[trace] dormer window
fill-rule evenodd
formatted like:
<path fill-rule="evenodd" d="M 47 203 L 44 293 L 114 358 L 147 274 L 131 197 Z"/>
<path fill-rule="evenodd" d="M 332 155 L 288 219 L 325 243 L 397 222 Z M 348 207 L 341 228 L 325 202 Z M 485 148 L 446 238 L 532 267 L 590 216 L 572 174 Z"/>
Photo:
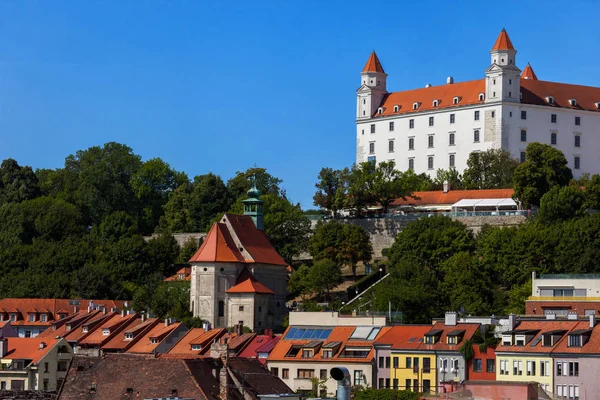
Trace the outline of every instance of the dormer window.
<path fill-rule="evenodd" d="M 570 99 L 568 100 L 570 105 L 573 107 L 577 106 L 577 102 L 576 99 Z"/>
<path fill-rule="evenodd" d="M 107 336 L 110 334 L 110 329 L 106 328 L 105 327 L 102 331 L 102 335 Z"/>
<path fill-rule="evenodd" d="M 313 350 L 311 349 L 303 349 L 302 352 L 302 358 L 313 358 L 314 354 Z"/>
<path fill-rule="evenodd" d="M 428 332 L 427 332 L 424 337 L 424 343 L 427 344 L 435 344 L 438 342 L 443 331 L 441 330 L 433 330 Z"/>
<path fill-rule="evenodd" d="M 439 103 L 439 100 L 435 99 L 437 100 L 433 100 L 432 106 L 434 107 L 438 107 Z"/>
<path fill-rule="evenodd" d="M 596 108 L 600 110 L 600 102 L 595 102 L 597 103 L 594 103 L 596 107 Z"/>
<path fill-rule="evenodd" d="M 35 314 L 31 313 L 29 315 L 29 322 L 35 322 Z"/>
<path fill-rule="evenodd" d="M 550 104 L 554 104 L 554 97 L 552 96 L 548 96 L 545 98 L 547 103 Z"/>
<path fill-rule="evenodd" d="M 503 335 L 502 338 L 502 345 L 505 346 L 511 346 L 512 344 L 512 335 Z"/>
<path fill-rule="evenodd" d="M 11 313 L 10 316 L 10 320 L 11 322 L 15 322 L 17 319 L 17 314 L 15 313 Z"/>
<path fill-rule="evenodd" d="M 420 103 L 416 102 L 414 103 L 413 104 L 413 110 L 417 110 L 419 107 Z"/>
<path fill-rule="evenodd" d="M 479 101 L 484 101 L 485 97 L 486 96 L 482 93 L 480 93 L 479 96 Z"/>
<path fill-rule="evenodd" d="M 158 344 L 159 342 L 158 338 L 154 337 L 150 338 L 150 343 L 153 344 Z"/>
<path fill-rule="evenodd" d="M 586 344 L 589 339 L 592 330 L 584 329 L 580 330 L 576 330 L 571 332 L 568 336 L 568 347 L 581 347 Z"/>
<path fill-rule="evenodd" d="M 382 115 L 383 113 L 383 109 L 384 108 L 380 107 L 378 109 L 378 115 Z"/>
<path fill-rule="evenodd" d="M 459 97 L 455 96 L 453 99 L 453 104 L 455 105 L 459 103 L 460 99 Z"/>
<path fill-rule="evenodd" d="M 395 111 L 393 112 L 398 112 L 400 107 L 397 105 L 395 105 L 393 110 Z"/>
<path fill-rule="evenodd" d="M 87 333 L 89 329 L 88 330 L 88 326 L 83 326 L 82 329 L 83 332 L 86 333 Z"/>
<path fill-rule="evenodd" d="M 465 330 L 455 330 L 447 334 L 447 344 L 454 345 L 456 345 L 460 343 L 465 332 Z"/>
<path fill-rule="evenodd" d="M 71 324 L 66 324 L 66 330 L 69 331 L 72 329 Z"/>
<path fill-rule="evenodd" d="M 199 344 L 192 344 L 191 346 L 191 350 L 194 351 L 198 351 L 202 350 L 202 346 Z"/>
<path fill-rule="evenodd" d="M 125 340 L 132 340 L 134 336 L 133 333 L 129 332 L 127 333 L 125 333 Z"/>
<path fill-rule="evenodd" d="M 41 314 L 41 322 L 47 322 L 47 314 Z"/>
<path fill-rule="evenodd" d="M 333 354 L 333 353 L 332 349 L 323 349 L 322 354 L 322 358 L 332 358 Z"/>

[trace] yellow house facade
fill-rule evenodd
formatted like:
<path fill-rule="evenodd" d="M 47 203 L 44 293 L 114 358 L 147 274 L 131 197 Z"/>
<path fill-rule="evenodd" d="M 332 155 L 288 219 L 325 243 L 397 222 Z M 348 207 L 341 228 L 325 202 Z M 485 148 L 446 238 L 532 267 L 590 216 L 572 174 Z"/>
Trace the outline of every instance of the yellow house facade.
<path fill-rule="evenodd" d="M 421 392 L 436 391 L 437 373 L 435 354 L 425 353 L 409 352 L 405 353 L 398 350 L 392 350 L 392 367 L 390 371 L 390 379 L 392 383 L 392 388 L 400 390 L 411 390 L 417 392 Z"/>
<path fill-rule="evenodd" d="M 552 392 L 554 371 L 552 359 L 549 354 L 525 353 L 512 354 L 503 352 L 499 354 L 496 350 L 496 381 L 524 382 L 538 382 L 545 391 Z"/>

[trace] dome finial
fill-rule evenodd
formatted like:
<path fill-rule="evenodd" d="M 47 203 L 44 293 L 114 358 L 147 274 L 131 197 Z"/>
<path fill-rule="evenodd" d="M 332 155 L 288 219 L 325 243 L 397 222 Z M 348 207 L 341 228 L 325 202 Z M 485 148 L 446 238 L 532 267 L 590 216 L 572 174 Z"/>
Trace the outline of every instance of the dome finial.
<path fill-rule="evenodd" d="M 261 193 L 257 187 L 256 184 L 256 175 L 253 175 L 251 178 L 252 184 L 251 188 L 247 191 L 248 196 L 251 198 L 258 198 L 261 194 Z"/>

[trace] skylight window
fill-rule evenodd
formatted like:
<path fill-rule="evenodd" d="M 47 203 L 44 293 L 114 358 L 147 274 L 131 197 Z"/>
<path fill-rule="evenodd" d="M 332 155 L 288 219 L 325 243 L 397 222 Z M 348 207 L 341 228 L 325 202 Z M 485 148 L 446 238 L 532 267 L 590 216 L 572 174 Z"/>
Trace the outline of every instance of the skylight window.
<path fill-rule="evenodd" d="M 350 339 L 374 340 L 381 328 L 379 327 L 357 327 L 354 331 L 350 337 Z"/>

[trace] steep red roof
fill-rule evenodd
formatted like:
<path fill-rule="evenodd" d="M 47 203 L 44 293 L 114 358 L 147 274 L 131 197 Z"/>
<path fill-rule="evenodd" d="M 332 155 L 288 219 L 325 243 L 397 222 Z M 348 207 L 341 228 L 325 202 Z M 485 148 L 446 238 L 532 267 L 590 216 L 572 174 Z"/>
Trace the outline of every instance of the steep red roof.
<path fill-rule="evenodd" d="M 373 51 L 370 56 L 362 71 L 363 72 L 377 72 L 384 73 L 383 67 L 382 66 L 374 50 Z"/>
<path fill-rule="evenodd" d="M 486 199 L 511 198 L 514 192 L 514 189 L 482 189 L 480 190 L 451 190 L 445 193 L 442 191 L 432 191 L 414 192 L 413 195 L 419 198 L 418 199 L 406 198 L 406 200 L 399 198 L 392 203 L 392 206 L 411 205 L 450 205 L 464 199 Z"/>
<path fill-rule="evenodd" d="M 590 321 L 579 321 L 572 329 L 572 330 L 565 335 L 555 347 L 552 353 L 565 353 L 588 354 L 600 354 L 600 325 L 596 325 L 592 328 L 590 328 Z M 575 346 L 569 346 L 568 333 L 578 332 L 578 334 L 583 334 L 590 337 L 581 347 Z"/>
<path fill-rule="evenodd" d="M 253 260 L 245 260 L 249 262 L 287 266 L 288 265 L 272 246 L 265 233 L 261 230 L 256 228 L 251 217 L 245 215 L 225 214 L 224 218 L 228 220 L 234 232 L 233 233 L 239 240 L 244 248 L 250 255 Z"/>
<path fill-rule="evenodd" d="M 8 360 L 19 359 L 32 360 L 33 363 L 38 363 L 58 342 L 62 340 L 61 338 L 16 338 L 10 337 L 12 338 L 7 338 L 8 342 L 8 353 L 2 358 Z M 40 348 L 41 343 L 45 344 L 44 348 Z"/>
<path fill-rule="evenodd" d="M 510 39 L 505 29 L 502 29 L 492 49 L 492 51 L 503 50 L 514 50 L 514 48 Z"/>
<path fill-rule="evenodd" d="M 442 331 L 437 341 L 433 344 L 427 344 L 423 341 L 419 344 L 418 350 L 423 351 L 423 350 L 450 351 L 457 351 L 465 340 L 471 339 L 475 332 L 479 329 L 480 325 L 479 323 L 458 323 L 455 325 L 446 325 L 441 322 L 436 322 L 428 333 L 438 330 Z M 456 344 L 448 344 L 447 339 L 448 335 L 456 331 L 463 331 L 461 340 Z"/>
<path fill-rule="evenodd" d="M 251 293 L 270 294 L 274 294 L 274 291 L 273 291 L 258 281 L 250 274 L 246 279 L 237 284 L 226 291 L 226 293 Z"/>
<path fill-rule="evenodd" d="M 483 104 L 484 100 L 479 100 L 479 93 L 485 94 L 485 79 L 484 79 L 441 85 L 390 93 L 385 96 L 381 106 L 383 110 L 382 114 L 376 113 L 373 117 L 397 115 L 419 112 L 436 109 L 441 109 L 468 105 Z M 458 103 L 454 104 L 454 97 L 458 97 Z M 413 109 L 414 103 L 417 103 L 417 108 Z M 437 106 L 434 106 L 434 100 L 437 100 Z M 396 105 L 399 111 L 394 111 Z"/>
<path fill-rule="evenodd" d="M 538 80 L 538 79 L 530 64 L 528 63 L 522 73 L 521 78 L 522 79 Z"/>
<path fill-rule="evenodd" d="M 432 324 L 427 324 L 425 325 L 404 325 L 392 326 L 388 331 L 375 341 L 375 345 L 390 345 L 391 349 L 400 350 L 416 349 L 420 345 L 425 334 L 432 329 Z"/>
<path fill-rule="evenodd" d="M 505 345 L 501 342 L 497 345 L 496 353 L 506 352 L 531 353 L 551 353 L 558 345 L 562 341 L 566 340 L 568 332 L 573 330 L 580 322 L 576 320 L 540 320 L 536 321 L 523 321 L 516 326 L 513 331 L 516 335 L 520 331 L 528 331 L 532 332 L 532 339 L 523 346 L 511 345 Z M 542 334 L 553 332 L 562 331 L 562 335 L 560 339 L 551 346 L 544 346 L 543 341 L 537 341 L 536 338 L 541 338 Z M 589 327 L 589 322 L 586 322 L 588 329 Z"/>
<path fill-rule="evenodd" d="M 595 87 L 544 81 L 531 79 L 521 79 L 521 83 L 522 103 L 579 110 L 593 111 L 600 112 L 600 108 L 594 103 L 600 103 L 600 87 Z M 553 104 L 549 104 L 545 99 L 549 96 L 554 97 Z M 569 99 L 575 99 L 577 103 L 574 107 L 569 103 Z"/>
<path fill-rule="evenodd" d="M 225 223 L 214 223 L 206 238 L 199 249 L 189 261 L 190 263 L 195 262 L 244 262 L 244 259 L 240 252 L 236 246 Z"/>

